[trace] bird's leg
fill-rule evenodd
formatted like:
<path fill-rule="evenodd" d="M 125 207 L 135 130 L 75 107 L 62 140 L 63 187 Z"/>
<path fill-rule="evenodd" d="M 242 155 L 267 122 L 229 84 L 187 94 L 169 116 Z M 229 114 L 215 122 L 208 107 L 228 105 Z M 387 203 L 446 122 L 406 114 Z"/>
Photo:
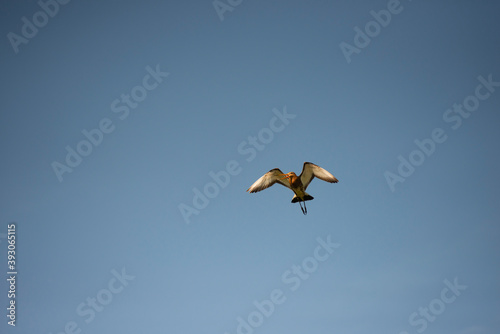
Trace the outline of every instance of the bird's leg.
<path fill-rule="evenodd" d="M 305 208 L 305 201 L 304 204 L 304 208 L 303 208 L 301 203 L 303 202 L 301 201 L 299 201 L 299 204 L 302 211 L 304 215 L 307 215 L 307 209 L 303 209 Z"/>

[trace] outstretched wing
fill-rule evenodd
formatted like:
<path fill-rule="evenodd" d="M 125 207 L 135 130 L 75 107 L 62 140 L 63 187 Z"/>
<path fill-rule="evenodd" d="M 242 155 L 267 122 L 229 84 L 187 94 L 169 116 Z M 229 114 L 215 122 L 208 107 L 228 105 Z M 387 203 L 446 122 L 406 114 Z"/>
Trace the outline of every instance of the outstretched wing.
<path fill-rule="evenodd" d="M 303 166 L 302 172 L 300 176 L 301 181 L 305 190 L 315 177 L 325 181 L 332 183 L 337 183 L 338 179 L 334 177 L 331 173 L 324 169 L 314 164 L 309 162 L 305 162 Z"/>
<path fill-rule="evenodd" d="M 273 185 L 277 182 L 285 187 L 290 188 L 289 181 L 286 179 L 282 180 L 283 176 L 283 172 L 279 169 L 275 168 L 266 173 L 251 185 L 247 192 L 253 193 L 258 192 L 267 188 Z"/>

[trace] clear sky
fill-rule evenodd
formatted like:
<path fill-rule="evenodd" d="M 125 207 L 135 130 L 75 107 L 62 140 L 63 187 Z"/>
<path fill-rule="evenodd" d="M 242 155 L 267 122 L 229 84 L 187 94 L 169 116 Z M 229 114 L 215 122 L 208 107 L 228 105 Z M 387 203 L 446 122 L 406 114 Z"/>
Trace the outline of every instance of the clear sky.
<path fill-rule="evenodd" d="M 217 334 L 424 333 L 493 334 L 500 333 L 500 183 L 499 172 L 500 114 L 500 3 L 493 1 L 258 1 L 236 0 L 207 1 L 39 1 L 0 2 L 1 61 L 0 186 L 0 333 L 213 333 Z M 315 199 L 307 203 L 309 214 L 304 217 L 290 190 L 277 185 L 255 195 L 244 192 L 257 179 L 272 168 L 300 173 L 304 160 L 316 163 L 336 176 L 341 182 L 331 184 L 315 179 L 307 190 Z M 8 298 L 7 267 L 8 224 L 16 223 L 16 297 Z M 12 299 L 16 304 L 16 327 L 8 325 L 7 308 Z"/>

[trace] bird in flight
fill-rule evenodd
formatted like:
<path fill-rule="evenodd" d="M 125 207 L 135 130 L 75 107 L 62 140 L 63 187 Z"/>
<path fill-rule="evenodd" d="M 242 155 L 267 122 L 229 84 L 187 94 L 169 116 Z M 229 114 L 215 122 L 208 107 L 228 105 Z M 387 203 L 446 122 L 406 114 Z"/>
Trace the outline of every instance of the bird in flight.
<path fill-rule="evenodd" d="M 310 162 L 304 162 L 303 168 L 301 174 L 298 176 L 293 172 L 285 174 L 278 168 L 272 169 L 261 177 L 251 185 L 247 192 L 253 193 L 258 192 L 278 183 L 290 189 L 294 192 L 294 195 L 291 202 L 294 203 L 299 202 L 300 207 L 304 215 L 308 214 L 305 201 L 315 199 L 305 191 L 312 180 L 316 177 L 324 181 L 332 183 L 337 183 L 338 179 L 333 176 L 330 172 Z M 302 202 L 304 202 L 304 207 L 302 207 Z"/>

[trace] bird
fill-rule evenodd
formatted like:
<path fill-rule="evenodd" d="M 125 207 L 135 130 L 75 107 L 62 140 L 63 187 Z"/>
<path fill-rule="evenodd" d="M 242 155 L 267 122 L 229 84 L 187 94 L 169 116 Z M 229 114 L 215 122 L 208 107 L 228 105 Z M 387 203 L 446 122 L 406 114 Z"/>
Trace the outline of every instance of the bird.
<path fill-rule="evenodd" d="M 324 181 L 332 183 L 338 183 L 338 179 L 326 170 L 315 164 L 310 162 L 304 162 L 301 174 L 298 176 L 293 172 L 284 174 L 279 168 L 275 168 L 266 173 L 251 185 L 246 191 L 250 193 L 255 193 L 270 187 L 276 183 L 278 183 L 292 190 L 294 193 L 291 203 L 299 202 L 300 207 L 304 215 L 307 215 L 306 202 L 315 198 L 305 191 L 315 176 L 316 177 Z M 304 202 L 304 207 L 302 207 L 302 202 Z"/>

